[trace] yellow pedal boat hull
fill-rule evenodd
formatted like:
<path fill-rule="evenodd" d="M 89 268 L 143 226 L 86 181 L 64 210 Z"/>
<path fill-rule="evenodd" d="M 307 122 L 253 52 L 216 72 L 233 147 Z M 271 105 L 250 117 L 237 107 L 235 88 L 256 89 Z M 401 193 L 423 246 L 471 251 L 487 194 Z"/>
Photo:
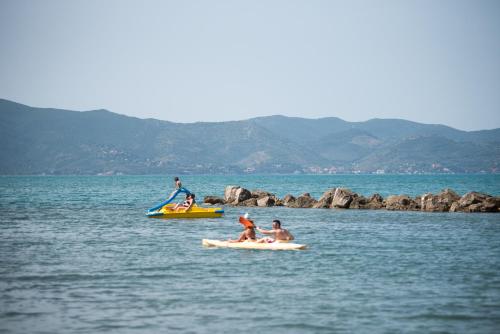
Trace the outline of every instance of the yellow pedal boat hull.
<path fill-rule="evenodd" d="M 246 249 L 269 250 L 303 250 L 307 248 L 307 245 L 302 244 L 288 243 L 279 242 L 267 243 L 260 243 L 247 241 L 243 242 L 232 242 L 218 240 L 202 239 L 202 245 L 206 247 L 234 248 L 239 249 Z"/>
<path fill-rule="evenodd" d="M 175 206 L 173 204 L 169 204 L 164 206 L 160 209 L 156 211 L 148 212 L 147 215 L 148 217 L 157 218 L 168 218 L 172 219 L 187 218 L 219 218 L 224 214 L 224 210 L 220 208 L 209 208 L 197 206 L 196 204 L 191 207 L 187 212 L 182 209 L 178 211 L 174 211 L 170 210 Z"/>

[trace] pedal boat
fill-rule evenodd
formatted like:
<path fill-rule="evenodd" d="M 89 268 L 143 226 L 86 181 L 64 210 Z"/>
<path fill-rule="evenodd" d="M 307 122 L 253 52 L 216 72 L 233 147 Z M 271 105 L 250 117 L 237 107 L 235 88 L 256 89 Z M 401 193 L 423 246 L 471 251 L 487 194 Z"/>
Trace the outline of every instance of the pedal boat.
<path fill-rule="evenodd" d="M 149 217 L 158 218 L 169 218 L 173 219 L 184 218 L 220 218 L 224 214 L 224 210 L 220 208 L 212 208 L 202 207 L 195 204 L 186 212 L 182 210 L 176 212 L 171 210 L 175 205 L 173 204 L 168 204 L 155 211 L 148 211 L 146 215 Z"/>
<path fill-rule="evenodd" d="M 180 188 L 173 193 L 168 199 L 161 203 L 151 208 L 146 212 L 146 216 L 154 218 L 169 218 L 173 219 L 186 218 L 219 218 L 224 214 L 224 210 L 221 208 L 212 208 L 199 206 L 195 203 L 190 209 L 186 211 L 183 209 L 176 211 L 171 210 L 175 205 L 173 202 L 177 195 L 182 193 L 186 194 L 190 194 L 191 192 L 185 188 Z"/>

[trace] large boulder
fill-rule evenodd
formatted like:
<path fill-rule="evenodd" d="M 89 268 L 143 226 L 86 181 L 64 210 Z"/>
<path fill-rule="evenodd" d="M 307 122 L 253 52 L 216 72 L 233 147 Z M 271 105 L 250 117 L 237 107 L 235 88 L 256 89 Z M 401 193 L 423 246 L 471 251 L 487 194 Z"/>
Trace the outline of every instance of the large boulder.
<path fill-rule="evenodd" d="M 491 196 L 486 194 L 475 192 L 469 192 L 460 198 L 458 201 L 459 206 L 464 207 L 470 206 L 471 205 L 480 203 L 491 197 Z"/>
<path fill-rule="evenodd" d="M 368 199 L 363 196 L 355 196 L 349 205 L 349 208 L 352 209 L 363 209 L 367 208 L 368 202 L 369 204 Z"/>
<path fill-rule="evenodd" d="M 295 203 L 296 199 L 293 195 L 289 194 L 288 194 L 284 196 L 282 200 L 283 205 L 287 207 L 293 207 L 294 203 Z"/>
<path fill-rule="evenodd" d="M 257 206 L 262 207 L 269 207 L 274 206 L 276 201 L 274 196 L 266 196 L 256 200 L 257 202 Z"/>
<path fill-rule="evenodd" d="M 359 196 L 348 189 L 342 188 L 336 188 L 333 197 L 331 205 L 332 208 L 349 208 L 350 203 L 352 202 L 354 198 Z"/>
<path fill-rule="evenodd" d="M 371 196 L 370 195 L 369 202 L 374 202 L 381 203 L 383 202 L 383 198 L 380 194 L 376 193 Z"/>
<path fill-rule="evenodd" d="M 242 202 L 251 198 L 252 198 L 251 192 L 248 190 L 244 188 L 237 186 L 227 186 L 224 193 L 224 200 L 226 204 L 234 205 L 238 205 Z"/>
<path fill-rule="evenodd" d="M 225 203 L 229 204 L 233 203 L 236 199 L 236 191 L 242 187 L 236 186 L 226 186 L 224 193 L 224 199 Z"/>
<path fill-rule="evenodd" d="M 284 206 L 284 204 L 283 200 L 280 199 L 276 197 L 275 200 L 275 204 L 273 205 L 278 206 Z"/>
<path fill-rule="evenodd" d="M 380 209 L 384 207 L 384 204 L 382 196 L 378 194 L 375 194 L 367 198 L 363 196 L 355 194 L 349 206 L 350 209 Z"/>
<path fill-rule="evenodd" d="M 333 200 L 336 188 L 335 188 L 328 190 L 324 193 L 313 207 L 316 208 L 330 208 Z"/>
<path fill-rule="evenodd" d="M 213 205 L 220 204 L 224 204 L 224 199 L 216 196 L 205 196 L 203 201 L 204 203 Z"/>
<path fill-rule="evenodd" d="M 500 197 L 488 197 L 483 203 L 482 213 L 483 212 L 499 212 L 500 210 Z"/>
<path fill-rule="evenodd" d="M 263 190 L 258 189 L 256 190 L 252 190 L 251 192 L 251 196 L 254 198 L 262 198 L 268 196 L 273 196 L 275 195 Z"/>
<path fill-rule="evenodd" d="M 443 203 L 444 202 L 445 202 L 451 205 L 454 201 L 456 201 L 460 199 L 460 196 L 455 192 L 451 189 L 447 188 L 443 190 L 437 195 Z"/>
<path fill-rule="evenodd" d="M 385 206 L 383 197 L 380 194 L 376 193 L 371 196 L 370 197 L 367 202 L 364 206 L 363 208 L 366 209 L 380 209 L 384 207 Z"/>
<path fill-rule="evenodd" d="M 459 200 L 460 196 L 450 189 L 446 189 L 435 195 L 429 193 L 422 195 L 420 199 L 421 211 L 437 212 L 445 212 L 449 211 L 453 203 Z"/>
<path fill-rule="evenodd" d="M 487 194 L 480 193 L 476 192 L 470 192 L 461 197 L 459 200 L 454 202 L 450 208 L 450 212 L 500 212 L 500 197 L 493 197 Z"/>
<path fill-rule="evenodd" d="M 317 201 L 313 198 L 311 197 L 309 193 L 305 193 L 297 197 L 295 201 L 289 205 L 290 207 L 299 208 L 312 208 Z"/>
<path fill-rule="evenodd" d="M 244 201 L 239 203 L 238 205 L 241 206 L 253 207 L 258 206 L 257 199 L 255 198 L 250 198 Z"/>
<path fill-rule="evenodd" d="M 445 211 L 444 206 L 437 202 L 437 196 L 436 196 L 431 193 L 426 193 L 421 196 L 421 210 L 424 211 L 430 211 L 434 212 L 439 211 Z"/>
<path fill-rule="evenodd" d="M 414 210 L 418 210 L 421 206 L 413 200 L 413 199 L 406 195 L 392 195 L 388 197 L 387 197 L 384 203 L 387 210 L 408 211 Z"/>
<path fill-rule="evenodd" d="M 480 203 L 474 203 L 476 204 L 472 204 L 465 208 L 465 211 L 468 212 L 481 212 L 482 204 Z"/>
<path fill-rule="evenodd" d="M 458 201 L 454 202 L 453 202 L 449 210 L 449 212 L 457 212 L 462 211 L 458 204 Z"/>

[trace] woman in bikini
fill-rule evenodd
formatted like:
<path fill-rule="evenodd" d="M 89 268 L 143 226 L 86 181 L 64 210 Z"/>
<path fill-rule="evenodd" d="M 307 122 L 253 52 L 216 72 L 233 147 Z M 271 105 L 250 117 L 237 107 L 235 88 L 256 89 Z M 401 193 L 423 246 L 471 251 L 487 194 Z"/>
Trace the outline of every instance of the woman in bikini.
<path fill-rule="evenodd" d="M 256 241 L 256 237 L 255 228 L 250 226 L 247 226 L 243 232 L 242 232 L 237 240 L 229 240 L 227 241 L 233 243 L 235 242 L 254 241 Z"/>
<path fill-rule="evenodd" d="M 254 243 L 257 239 L 256 240 L 255 226 L 252 220 L 249 219 L 248 214 L 247 212 L 244 216 L 239 218 L 239 222 L 245 227 L 244 231 L 240 234 L 238 239 L 237 240 L 233 240 L 229 239 L 228 242 L 234 243 L 235 242 L 254 241 Z"/>
<path fill-rule="evenodd" d="M 172 211 L 178 212 L 182 209 L 185 213 L 186 212 L 192 207 L 195 202 L 195 194 L 188 194 L 186 195 L 186 199 L 183 203 L 179 203 L 175 205 L 172 209 Z"/>

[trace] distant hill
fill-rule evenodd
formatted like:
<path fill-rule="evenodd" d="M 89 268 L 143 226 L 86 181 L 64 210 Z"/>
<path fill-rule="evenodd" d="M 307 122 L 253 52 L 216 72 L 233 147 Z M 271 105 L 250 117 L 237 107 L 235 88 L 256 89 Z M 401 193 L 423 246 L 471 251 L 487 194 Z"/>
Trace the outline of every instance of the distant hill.
<path fill-rule="evenodd" d="M 498 172 L 500 161 L 500 129 L 468 132 L 441 125 L 430 125 L 395 119 L 374 119 L 364 122 L 349 122 L 336 118 L 308 119 L 280 116 L 261 117 L 247 120 L 227 122 L 202 122 L 186 124 L 124 116 L 104 110 L 81 112 L 56 109 L 35 108 L 9 101 L 0 99 L 0 174 L 111 174 L 216 173 L 269 173 L 384 172 L 389 173 L 444 172 L 474 173 L 479 172 Z"/>

